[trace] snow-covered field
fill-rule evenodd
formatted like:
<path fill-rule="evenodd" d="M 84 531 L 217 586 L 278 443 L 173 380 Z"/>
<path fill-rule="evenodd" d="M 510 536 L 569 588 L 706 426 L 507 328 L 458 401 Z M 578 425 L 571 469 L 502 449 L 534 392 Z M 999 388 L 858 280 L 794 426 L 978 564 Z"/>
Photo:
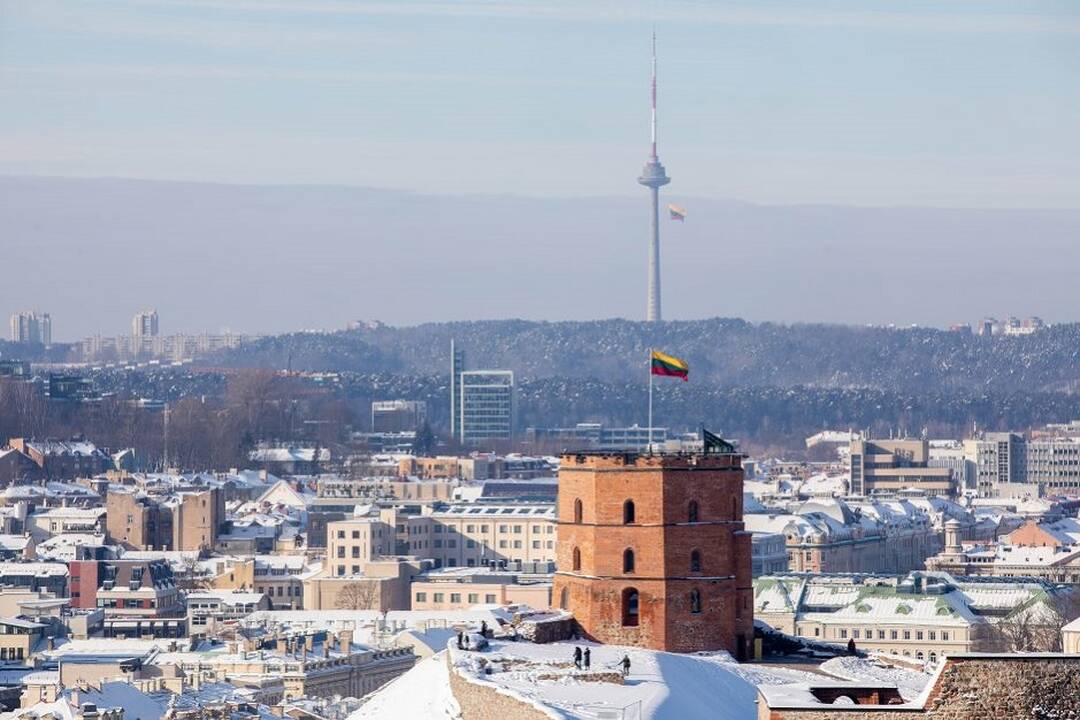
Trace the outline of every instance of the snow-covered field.
<path fill-rule="evenodd" d="M 897 667 L 885 667 L 877 665 L 870 659 L 847 656 L 843 656 L 828 660 L 820 666 L 820 670 L 843 680 L 849 680 L 857 682 L 871 682 L 897 686 L 902 696 L 909 702 L 917 698 L 932 678 L 929 674 Z"/>

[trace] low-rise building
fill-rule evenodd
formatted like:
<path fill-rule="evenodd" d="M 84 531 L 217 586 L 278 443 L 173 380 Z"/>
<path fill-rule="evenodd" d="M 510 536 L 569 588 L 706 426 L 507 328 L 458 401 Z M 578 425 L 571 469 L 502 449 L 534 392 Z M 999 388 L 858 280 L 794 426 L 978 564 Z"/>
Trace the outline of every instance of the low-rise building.
<path fill-rule="evenodd" d="M 446 568 L 430 571 L 414 578 L 411 584 L 411 609 L 416 610 L 465 610 L 477 605 L 526 605 L 536 609 L 548 609 L 551 605 L 553 563 L 542 563 L 523 572 L 498 570 L 484 567 Z"/>
<path fill-rule="evenodd" d="M 105 613 L 103 632 L 106 637 L 183 637 L 186 633 L 186 620 L 182 595 L 176 585 L 172 570 L 166 560 L 114 560 L 92 561 L 83 560 L 69 563 L 72 608 L 102 608 Z"/>
<path fill-rule="evenodd" d="M 191 636 L 214 636 L 223 626 L 232 624 L 256 611 L 271 609 L 270 599 L 263 593 L 226 590 L 201 590 L 188 593 L 186 597 L 188 629 Z"/>

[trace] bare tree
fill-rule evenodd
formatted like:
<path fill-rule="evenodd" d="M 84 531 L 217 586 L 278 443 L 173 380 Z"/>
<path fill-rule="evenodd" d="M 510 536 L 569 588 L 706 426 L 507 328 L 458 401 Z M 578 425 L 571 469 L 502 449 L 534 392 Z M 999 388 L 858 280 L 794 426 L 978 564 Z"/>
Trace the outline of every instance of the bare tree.
<path fill-rule="evenodd" d="M 990 627 L 989 640 L 992 650 L 1007 652 L 1062 652 L 1062 628 L 1080 615 L 1080 594 L 1074 589 L 1055 592 L 1037 600 L 1022 605 Z"/>
<path fill-rule="evenodd" d="M 203 569 L 197 557 L 192 555 L 183 555 L 180 566 L 175 575 L 177 588 L 190 592 L 211 588 L 212 582 Z"/>
<path fill-rule="evenodd" d="M 371 581 L 360 581 L 350 583 L 342 587 L 337 597 L 337 605 L 338 609 L 359 610 L 376 609 L 376 605 L 379 598 L 379 586 L 377 582 Z"/>

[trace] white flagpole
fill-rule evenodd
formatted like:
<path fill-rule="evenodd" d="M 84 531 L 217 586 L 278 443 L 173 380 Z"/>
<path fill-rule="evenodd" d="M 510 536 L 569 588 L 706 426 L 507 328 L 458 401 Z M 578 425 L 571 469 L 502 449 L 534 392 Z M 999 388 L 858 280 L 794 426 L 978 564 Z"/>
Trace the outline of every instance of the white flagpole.
<path fill-rule="evenodd" d="M 653 384 L 652 361 L 652 350 L 650 347 L 649 352 L 649 360 L 648 364 L 649 380 L 648 418 L 648 437 L 649 453 L 652 454 L 653 436 Z"/>

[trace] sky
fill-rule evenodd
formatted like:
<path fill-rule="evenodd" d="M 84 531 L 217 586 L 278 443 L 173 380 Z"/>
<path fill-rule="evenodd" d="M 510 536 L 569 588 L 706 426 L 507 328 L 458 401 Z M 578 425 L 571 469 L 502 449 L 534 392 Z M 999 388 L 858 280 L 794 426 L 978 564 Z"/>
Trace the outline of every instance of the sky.
<path fill-rule="evenodd" d="M 1080 208 L 1080 3 L 1070 0 L 900 0 L 778 0 L 683 2 L 652 1 L 418 2 L 402 0 L 0 0 L 0 174 L 161 179 L 256 184 L 335 184 L 431 193 L 510 194 L 544 197 L 627 196 L 642 192 L 634 181 L 647 155 L 649 43 L 655 25 L 660 53 L 660 155 L 674 181 L 668 190 L 682 198 L 723 198 L 755 203 L 988 208 Z"/>

